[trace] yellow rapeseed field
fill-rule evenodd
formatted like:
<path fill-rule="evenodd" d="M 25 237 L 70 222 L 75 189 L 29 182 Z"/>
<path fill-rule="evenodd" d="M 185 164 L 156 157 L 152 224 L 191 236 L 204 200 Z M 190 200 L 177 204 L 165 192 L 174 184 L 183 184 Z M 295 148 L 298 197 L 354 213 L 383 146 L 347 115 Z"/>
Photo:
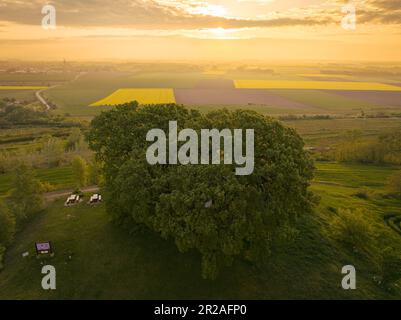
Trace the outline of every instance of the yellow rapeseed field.
<path fill-rule="evenodd" d="M 49 87 L 43 86 L 1 86 L 0 84 L 0 90 L 36 90 L 45 89 Z"/>
<path fill-rule="evenodd" d="M 298 74 L 298 76 L 305 77 L 325 78 L 352 78 L 352 76 L 351 75 L 337 74 Z"/>
<path fill-rule="evenodd" d="M 352 90 L 375 91 L 401 91 L 401 87 L 387 84 L 376 83 L 362 82 L 348 82 L 326 81 L 298 81 L 264 80 L 235 80 L 234 83 L 236 88 L 271 89 L 307 89 L 314 90 L 312 89 L 323 90 Z"/>
<path fill-rule="evenodd" d="M 137 101 L 141 104 L 149 104 L 170 103 L 174 103 L 176 102 L 173 89 L 169 88 L 140 88 L 136 89 L 126 88 L 124 89 L 119 89 L 110 95 L 105 98 L 90 105 L 91 106 L 99 106 L 116 105 L 134 101 Z"/>

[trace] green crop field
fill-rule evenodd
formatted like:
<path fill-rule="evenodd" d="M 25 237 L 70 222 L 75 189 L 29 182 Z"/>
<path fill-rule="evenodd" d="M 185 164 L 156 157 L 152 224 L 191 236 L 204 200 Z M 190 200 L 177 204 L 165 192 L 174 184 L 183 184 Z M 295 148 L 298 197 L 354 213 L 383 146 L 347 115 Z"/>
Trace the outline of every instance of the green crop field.
<path fill-rule="evenodd" d="M 98 114 L 103 110 L 109 109 L 111 107 L 101 107 L 93 108 L 89 106 L 95 102 L 101 100 L 105 97 L 110 95 L 117 90 L 121 88 L 185 88 L 194 86 L 204 76 L 192 73 L 187 74 L 161 73 L 151 73 L 141 74 L 117 72 L 101 72 L 97 73 L 92 73 L 84 75 L 78 79 L 65 85 L 53 88 L 45 92 L 45 96 L 51 101 L 55 103 L 58 107 L 55 112 L 61 114 L 69 114 L 73 116 L 93 116 Z"/>
<path fill-rule="evenodd" d="M 353 118 L 338 118 L 340 119 L 316 120 L 306 120 L 284 121 L 284 124 L 297 130 L 297 131 L 303 138 L 308 145 L 319 146 L 331 146 L 345 139 L 345 132 L 353 130 L 359 130 L 364 137 L 376 137 L 385 133 L 401 130 L 401 118 L 373 118 L 369 119 Z"/>
<path fill-rule="evenodd" d="M 38 169 L 34 170 L 36 177 L 42 182 L 46 182 L 51 184 L 57 189 L 72 188 L 74 187 L 74 183 L 72 171 L 72 167 L 66 166 L 68 167 L 60 167 L 48 169 Z M 13 175 L 10 173 L 6 174 L 0 174 L 0 197 L 4 197 L 11 190 L 12 184 Z"/>
<path fill-rule="evenodd" d="M 317 165 L 317 173 L 315 179 L 316 181 L 321 183 L 328 182 L 352 188 L 370 188 L 374 190 L 379 190 L 384 188 L 387 182 L 388 177 L 395 173 L 399 168 L 390 166 L 374 166 L 372 165 L 366 166 L 358 164 L 347 164 L 327 162 L 319 162 Z"/>
<path fill-rule="evenodd" d="M 382 190 L 384 180 L 396 168 L 385 168 L 357 165 L 341 165 L 334 163 L 318 163 L 317 180 L 311 189 L 322 198 L 313 215 L 303 218 L 297 223 L 301 234 L 288 246 L 277 249 L 268 267 L 260 271 L 241 261 L 237 261 L 233 266 L 224 269 L 216 281 L 202 280 L 199 274 L 199 254 L 192 252 L 183 254 L 178 252 L 174 244 L 150 233 L 140 233 L 130 236 L 111 224 L 103 206 L 92 208 L 83 203 L 75 207 L 65 208 L 60 200 L 37 216 L 28 228 L 17 236 L 16 241 L 7 254 L 5 268 L 0 274 L 0 299 L 153 299 L 192 299 L 196 298 L 237 299 L 262 299 L 333 298 L 346 299 L 397 298 L 397 293 L 388 293 L 375 284 L 367 261 L 358 257 L 338 246 L 324 230 L 331 215 L 327 207 L 344 208 L 362 207 L 368 209 L 366 219 L 374 224 L 383 224 L 383 213 L 401 213 L 401 200 L 359 199 L 353 195 L 357 188 L 374 186 L 377 191 Z M 34 242 L 40 240 L 52 240 L 56 255 L 50 262 L 57 268 L 57 290 L 50 292 L 42 290 L 40 286 L 42 263 L 34 257 Z M 358 290 L 345 291 L 341 289 L 341 265 L 351 262 L 359 269 Z M 386 236 L 395 248 L 401 249 L 401 237 L 389 228 L 385 227 Z M 21 252 L 30 251 L 29 258 L 21 258 Z"/>
<path fill-rule="evenodd" d="M 346 98 L 332 93 L 316 90 L 289 90 L 284 89 L 280 90 L 268 90 L 280 96 L 288 98 L 295 101 L 300 102 L 305 104 L 319 109 L 321 111 L 318 113 L 340 113 L 356 111 L 352 109 L 362 110 L 360 109 L 368 110 L 378 106 L 373 103 L 364 101 L 360 101 L 356 99 Z"/>
<path fill-rule="evenodd" d="M 276 106 L 272 103 L 263 105 L 224 105 L 233 109 L 241 108 L 255 110 L 265 114 L 275 115 L 292 114 L 321 114 L 354 115 L 363 111 L 386 111 L 399 112 L 398 104 L 390 105 L 351 96 L 345 96 L 336 91 L 318 90 L 317 84 L 337 88 L 334 79 L 344 79 L 343 83 L 354 88 L 358 88 L 365 83 L 366 89 L 373 90 L 380 89 L 401 90 L 399 86 L 400 80 L 390 75 L 366 75 L 362 76 L 354 75 L 321 73 L 318 68 L 309 66 L 271 66 L 265 69 L 246 70 L 223 68 L 221 72 L 209 73 L 199 68 L 185 68 L 180 72 L 177 66 L 164 66 L 160 64 L 150 68 L 125 68 L 121 66 L 115 71 L 92 71 L 80 74 L 76 72 L 32 74 L 28 73 L 17 74 L 9 73 L 0 73 L 0 86 L 53 86 L 42 95 L 58 107 L 52 112 L 59 114 L 68 114 L 74 117 L 84 118 L 93 117 L 109 107 L 92 109 L 90 105 L 110 95 L 117 90 L 123 88 L 170 88 L 175 89 L 196 88 L 200 82 L 209 80 L 218 81 L 232 81 L 234 87 L 235 79 L 253 79 L 258 83 L 288 84 L 282 89 L 260 89 L 266 90 L 271 94 L 287 99 L 295 104 L 303 103 L 306 108 Z M 19 99 L 35 99 L 34 92 L 29 90 L 0 90 L 0 97 L 13 97 Z M 194 105 L 190 107 L 208 110 L 221 107 L 217 104 L 208 106 Z M 308 88 L 303 90 L 298 90 L 297 85 Z"/>
<path fill-rule="evenodd" d="M 14 98 L 18 100 L 31 100 L 35 99 L 35 91 L 31 90 L 0 90 L 0 99 L 9 98 Z"/>

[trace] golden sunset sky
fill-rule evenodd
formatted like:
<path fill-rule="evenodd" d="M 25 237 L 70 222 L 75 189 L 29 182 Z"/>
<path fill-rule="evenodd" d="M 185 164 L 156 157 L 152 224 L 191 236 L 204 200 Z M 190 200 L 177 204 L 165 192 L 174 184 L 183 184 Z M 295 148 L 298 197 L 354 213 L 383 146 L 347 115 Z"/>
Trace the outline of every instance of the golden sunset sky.
<path fill-rule="evenodd" d="M 350 61 L 401 61 L 401 0 L 356 0 L 352 1 L 328 0 L 79 0 L 56 0 L 49 2 L 38 0 L 0 0 L 0 59 L 49 60 L 67 59 L 72 60 L 184 60 L 227 61 L 250 60 L 327 60 Z M 340 23 L 345 15 L 341 10 L 347 3 L 354 3 L 356 10 L 356 30 L 345 30 Z M 47 4 L 55 6 L 57 28 L 53 30 L 42 29 L 42 7 Z"/>

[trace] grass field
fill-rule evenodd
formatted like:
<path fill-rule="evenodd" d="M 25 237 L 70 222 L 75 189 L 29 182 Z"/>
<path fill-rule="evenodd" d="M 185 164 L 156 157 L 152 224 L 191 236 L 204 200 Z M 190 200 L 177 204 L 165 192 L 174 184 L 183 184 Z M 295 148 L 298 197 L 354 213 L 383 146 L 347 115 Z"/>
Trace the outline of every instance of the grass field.
<path fill-rule="evenodd" d="M 358 110 L 368 110 L 379 106 L 378 105 L 370 102 L 357 99 L 348 98 L 329 92 L 314 90 L 276 89 L 268 91 L 277 95 L 315 108 L 315 113 L 332 113 L 336 114 L 341 113 L 354 113 Z M 316 111 L 317 108 L 320 111 Z"/>
<path fill-rule="evenodd" d="M 114 92 L 109 96 L 101 100 L 91 104 L 90 106 L 110 106 L 127 103 L 133 101 L 137 101 L 141 104 L 153 104 L 172 103 L 176 102 L 173 89 L 163 88 L 145 88 L 143 89 L 120 89 Z"/>
<path fill-rule="evenodd" d="M 100 106 L 106 104 L 113 105 L 118 102 L 125 102 L 134 99 L 141 100 L 142 92 L 138 95 L 122 94 L 118 89 L 125 88 L 134 88 L 138 90 L 149 88 L 159 89 L 174 88 L 176 103 L 183 103 L 194 108 L 214 109 L 221 106 L 232 108 L 256 109 L 263 113 L 275 115 L 292 114 L 354 114 L 363 110 L 370 110 L 393 107 L 397 112 L 398 104 L 388 104 L 387 100 L 397 101 L 398 95 L 401 91 L 401 87 L 387 83 L 398 83 L 385 78 L 372 78 L 369 82 L 367 78 L 353 77 L 362 82 L 333 81 L 329 78 L 322 77 L 322 74 L 313 73 L 311 69 L 293 69 L 289 68 L 279 69 L 283 73 L 241 72 L 228 71 L 225 75 L 209 75 L 202 72 L 113 72 L 89 72 L 76 80 L 50 89 L 43 93 L 47 99 L 57 105 L 56 114 L 67 114 L 73 117 L 90 118 L 109 108 Z M 242 89 L 229 93 L 223 90 L 225 85 L 235 81 L 231 79 L 256 79 L 246 81 L 246 88 L 261 88 L 259 96 L 265 94 L 266 98 L 257 97 L 253 92 L 251 96 Z M 384 97 L 378 101 L 353 95 L 356 89 L 365 90 L 399 90 L 397 91 L 376 91 L 385 95 L 390 92 L 395 95 L 392 99 Z M 158 94 L 154 97 L 143 99 L 143 103 L 160 101 Z M 222 90 L 221 94 L 211 92 L 207 94 L 201 89 L 211 89 Z M 278 99 L 287 101 L 287 106 L 274 104 Z M 313 77 L 306 78 L 306 76 L 319 75 L 322 81 L 314 81 Z M 181 94 L 175 92 L 189 94 L 190 99 L 183 99 Z M 174 101 L 170 93 L 166 100 L 170 102 Z M 300 104 L 304 104 L 304 108 L 299 108 Z M 95 104 L 96 108 L 88 107 Z"/>
<path fill-rule="evenodd" d="M 14 98 L 18 100 L 32 100 L 36 99 L 34 90 L 0 90 L 0 99 L 9 98 Z"/>
<path fill-rule="evenodd" d="M 401 87 L 397 86 L 379 83 L 359 82 L 348 82 L 326 81 L 298 81 L 282 80 L 278 81 L 272 80 L 235 80 L 234 83 L 236 88 L 245 89 L 293 89 L 324 90 L 352 90 L 375 91 L 401 91 Z"/>
<path fill-rule="evenodd" d="M 358 129 L 365 138 L 374 137 L 387 133 L 401 130 L 401 118 L 372 118 L 368 119 L 358 118 L 347 118 L 343 119 L 318 120 L 307 120 L 285 121 L 284 124 L 291 127 L 295 128 L 309 146 L 316 146 L 327 147 L 332 146 L 345 140 L 345 132 Z"/>
<path fill-rule="evenodd" d="M 93 108 L 88 106 L 103 99 L 111 94 L 121 88 L 191 88 L 204 76 L 194 73 L 152 73 L 140 74 L 124 72 L 92 72 L 82 76 L 77 80 L 58 87 L 47 90 L 44 94 L 50 101 L 56 104 L 58 108 L 54 112 L 58 114 L 69 114 L 74 117 L 91 117 L 97 115 L 103 110 L 109 109 L 109 107 L 99 107 Z"/>
<path fill-rule="evenodd" d="M 202 280 L 200 276 L 200 257 L 196 252 L 179 253 L 174 244 L 150 233 L 129 235 L 110 223 L 104 207 L 92 208 L 83 203 L 75 207 L 65 208 L 61 202 L 55 202 L 49 209 L 37 216 L 24 232 L 17 235 L 16 241 L 7 254 L 5 268 L 0 274 L 0 299 L 202 299 L 272 299 L 329 298 L 349 299 L 362 298 L 366 299 L 401 298 L 401 292 L 391 294 L 378 287 L 373 280 L 369 263 L 338 246 L 324 231 L 331 213 L 327 210 L 328 206 L 352 208 L 361 207 L 370 210 L 366 218 L 373 223 L 383 224 L 382 214 L 389 212 L 400 212 L 401 202 L 393 200 L 358 199 L 353 195 L 358 188 L 373 186 L 381 191 L 384 179 L 395 169 L 355 165 L 351 166 L 332 163 L 318 163 L 317 180 L 311 189 L 323 199 L 312 216 L 302 218 L 297 225 L 301 233 L 290 245 L 276 248 L 269 265 L 261 271 L 239 260 L 231 267 L 225 268 L 215 282 Z M 57 290 L 50 292 L 40 289 L 42 262 L 34 257 L 34 241 L 53 241 L 56 256 L 47 263 L 54 265 L 57 271 Z M 341 266 L 351 263 L 358 269 L 358 290 L 345 291 L 341 289 Z M 401 237 L 387 227 L 388 236 L 395 248 L 401 248 Z M 23 259 L 20 253 L 30 251 L 30 257 Z"/>
<path fill-rule="evenodd" d="M 76 72 L 60 72 L 56 73 L 52 72 L 32 73 L 10 73 L 0 73 L 0 85 L 8 85 L 35 86 L 49 86 L 49 85 L 62 83 L 68 81 L 72 79 L 76 76 Z"/>
<path fill-rule="evenodd" d="M 353 164 L 349 164 L 330 162 L 317 162 L 317 170 L 315 180 L 316 182 L 321 183 L 327 182 L 336 184 L 351 188 L 369 188 L 373 190 L 384 190 L 388 177 L 395 173 L 398 168 L 390 166 L 380 166 Z"/>

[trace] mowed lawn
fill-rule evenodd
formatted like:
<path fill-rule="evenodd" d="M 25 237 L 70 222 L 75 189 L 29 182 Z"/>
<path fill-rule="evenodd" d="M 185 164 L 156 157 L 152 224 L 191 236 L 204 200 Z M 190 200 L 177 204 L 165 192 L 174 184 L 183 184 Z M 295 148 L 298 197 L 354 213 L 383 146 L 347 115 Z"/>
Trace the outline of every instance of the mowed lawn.
<path fill-rule="evenodd" d="M 387 84 L 377 83 L 371 82 L 351 82 L 329 81 L 304 81 L 282 80 L 234 80 L 235 87 L 242 89 L 290 89 L 297 89 L 320 90 L 351 90 L 374 91 L 401 91 L 401 87 Z"/>
<path fill-rule="evenodd" d="M 173 89 L 165 88 L 142 88 L 132 89 L 128 88 L 126 89 L 120 89 L 114 92 L 110 95 L 105 98 L 90 105 L 91 106 L 111 106 L 136 101 L 141 104 L 153 104 L 172 103 L 176 102 Z"/>
<path fill-rule="evenodd" d="M 369 184 L 375 179 L 378 186 L 388 174 L 377 167 L 364 166 L 344 167 L 350 172 L 357 171 L 352 177 L 344 173 L 344 168 L 334 163 L 318 163 L 318 178 L 337 183 L 333 185 L 316 183 L 311 188 L 323 198 L 313 214 L 302 218 L 298 221 L 299 233 L 292 243 L 276 247 L 269 264 L 261 270 L 243 261 L 236 261 L 233 266 L 224 268 L 216 281 L 203 280 L 200 276 L 200 255 L 196 252 L 179 253 L 172 241 L 163 240 L 155 233 L 135 233 L 131 235 L 111 223 L 103 205 L 93 208 L 83 203 L 75 207 L 65 208 L 61 201 L 53 203 L 49 209 L 37 216 L 25 230 L 17 235 L 15 243 L 7 253 L 4 269 L 0 274 L 0 299 L 286 299 L 308 298 L 312 299 L 401 298 L 401 292 L 390 294 L 373 283 L 370 262 L 359 258 L 334 242 L 326 232 L 332 213 L 326 208 L 330 206 L 351 208 L 360 207 L 368 209 L 366 219 L 374 223 L 383 223 L 381 212 L 401 207 L 401 200 L 384 200 L 380 202 L 356 198 L 352 193 L 356 190 L 352 182 L 359 179 L 359 187 Z M 45 291 L 40 288 L 42 261 L 34 258 L 34 242 L 52 240 L 55 250 L 55 257 L 45 262 L 57 268 L 57 291 Z M 341 290 L 341 267 L 346 264 L 354 264 L 358 271 L 358 290 Z M 394 247 L 401 249 L 401 237 L 388 228 L 388 237 Z M 29 258 L 22 258 L 21 254 L 26 251 L 30 252 Z M 328 174 L 331 165 L 334 172 Z"/>

